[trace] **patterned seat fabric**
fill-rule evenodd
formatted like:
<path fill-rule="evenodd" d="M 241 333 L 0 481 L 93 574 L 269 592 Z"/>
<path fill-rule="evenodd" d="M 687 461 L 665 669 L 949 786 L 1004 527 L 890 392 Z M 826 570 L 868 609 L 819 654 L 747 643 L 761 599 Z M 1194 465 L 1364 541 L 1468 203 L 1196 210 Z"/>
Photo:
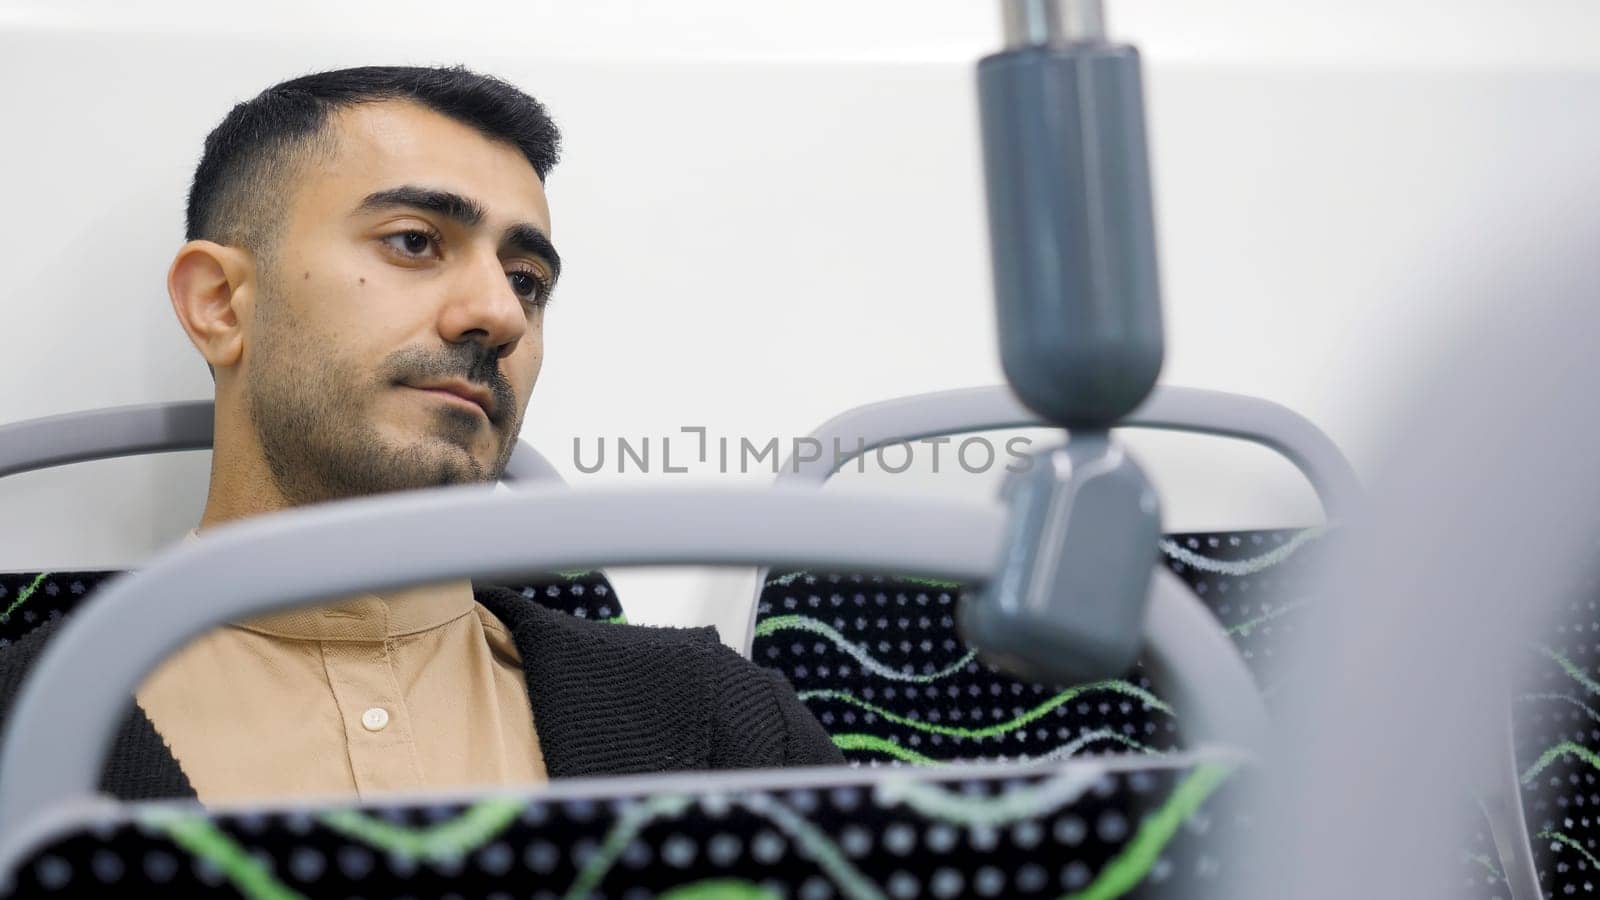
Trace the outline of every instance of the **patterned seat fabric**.
<path fill-rule="evenodd" d="M 799 571 L 778 574 L 768 580 L 759 601 L 753 659 L 784 674 L 851 761 L 867 765 L 1057 758 L 1087 754 L 1173 750 L 1177 731 L 1173 713 L 1138 666 L 1123 677 L 1058 690 L 1018 680 L 978 661 L 956 630 L 955 612 L 963 587 L 954 583 L 906 577 Z M 1173 534 L 1162 540 L 1158 556 L 1195 591 L 1233 637 L 1269 699 L 1288 672 L 1279 665 L 1279 647 L 1293 632 L 1294 612 L 1306 603 L 1307 578 L 1325 536 L 1325 529 Z"/>
<path fill-rule="evenodd" d="M 63 833 L 36 849 L 16 873 L 15 895 L 189 894 L 198 888 L 258 898 L 419 896 L 570 898 L 859 898 L 1044 897 L 1107 898 L 1137 894 L 1192 896 L 1194 885 L 1216 880 L 1220 863 L 1204 846 L 1236 821 L 1223 811 L 1233 790 L 1226 765 L 1203 762 L 1120 773 L 1032 772 L 980 778 L 948 772 L 861 772 L 856 781 L 815 787 L 561 799 L 497 797 L 470 804 L 204 815 L 190 807 L 152 806 L 129 808 L 126 817 Z"/>
<path fill-rule="evenodd" d="M 19 573 L 0 573 L 0 649 L 41 625 L 68 614 L 106 580 L 120 573 L 116 571 L 96 570 Z M 580 617 L 624 622 L 621 604 L 610 584 L 600 571 L 557 573 L 508 586 L 546 606 Z"/>
<path fill-rule="evenodd" d="M 1458 839 L 1461 843 L 1457 864 L 1456 883 L 1447 886 L 1452 891 L 1447 896 L 1476 900 L 1510 900 L 1510 894 L 1493 839 L 1490 824 L 1480 807 L 1472 805 L 1459 810 L 1457 821 L 1471 823 L 1462 832 Z M 1548 883 L 1541 875 L 1541 884 Z"/>
<path fill-rule="evenodd" d="M 1523 651 L 1523 664 L 1512 698 L 1514 742 L 1523 806 L 1540 884 L 1546 898 L 1600 897 L 1600 611 L 1600 547 L 1597 543 L 1590 577 L 1567 597 L 1546 632 Z M 1510 900 L 1507 885 L 1484 824 L 1463 852 L 1463 886 L 1472 889 L 1467 895 Z"/>

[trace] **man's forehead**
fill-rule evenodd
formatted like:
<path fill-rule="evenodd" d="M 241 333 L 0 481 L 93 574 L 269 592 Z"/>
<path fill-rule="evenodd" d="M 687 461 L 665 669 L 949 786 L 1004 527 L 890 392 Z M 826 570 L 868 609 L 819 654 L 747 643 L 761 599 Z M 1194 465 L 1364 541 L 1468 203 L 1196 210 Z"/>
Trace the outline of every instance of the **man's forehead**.
<path fill-rule="evenodd" d="M 469 197 L 483 207 L 491 220 L 531 221 L 549 231 L 550 219 L 546 196 L 535 169 L 518 148 L 508 142 L 493 139 L 462 123 L 421 105 L 404 101 L 385 101 L 359 104 L 339 110 L 329 124 L 335 132 L 337 149 L 323 173 L 341 184 L 341 200 L 351 207 L 372 192 L 404 184 L 425 184 Z"/>

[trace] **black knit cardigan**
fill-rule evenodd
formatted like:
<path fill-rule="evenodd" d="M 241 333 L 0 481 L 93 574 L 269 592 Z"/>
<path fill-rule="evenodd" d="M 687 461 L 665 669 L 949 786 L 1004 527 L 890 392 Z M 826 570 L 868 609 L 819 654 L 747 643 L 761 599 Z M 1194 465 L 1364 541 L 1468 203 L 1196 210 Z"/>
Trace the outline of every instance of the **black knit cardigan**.
<path fill-rule="evenodd" d="M 697 770 L 843 764 L 841 753 L 779 674 L 757 667 L 719 643 L 714 630 L 645 627 L 580 619 L 548 608 L 507 589 L 477 585 L 475 598 L 508 627 L 521 656 L 532 712 L 547 772 L 551 778 Z M 102 774 L 101 790 L 120 799 L 195 798 L 195 791 L 153 723 L 131 699 Z M 0 653 L 0 735 L 25 676 L 60 622 L 40 627 Z"/>

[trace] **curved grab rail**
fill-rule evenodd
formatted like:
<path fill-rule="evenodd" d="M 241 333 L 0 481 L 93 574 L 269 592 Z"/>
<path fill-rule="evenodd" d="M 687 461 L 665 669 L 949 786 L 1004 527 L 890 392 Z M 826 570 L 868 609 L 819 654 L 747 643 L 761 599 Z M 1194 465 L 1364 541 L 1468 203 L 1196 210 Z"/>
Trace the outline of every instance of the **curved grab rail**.
<path fill-rule="evenodd" d="M 155 453 L 211 449 L 214 431 L 214 401 L 202 400 L 143 404 L 67 413 L 0 426 L 0 478 L 29 471 L 103 459 Z M 562 482 L 555 467 L 527 442 L 519 440 L 501 480 L 508 482 Z"/>
<path fill-rule="evenodd" d="M 1329 520 L 1345 519 L 1362 492 L 1358 478 L 1337 445 L 1310 420 L 1279 404 L 1258 398 L 1204 389 L 1158 385 L 1141 405 L 1115 427 L 1193 432 L 1243 440 L 1267 447 L 1288 459 L 1311 482 Z M 1003 428 L 1054 426 L 1020 403 L 1008 386 L 984 386 L 901 397 L 853 408 L 823 423 L 809 435 L 828 446 L 834 441 L 865 441 L 864 452 L 895 443 Z M 861 453 L 836 457 L 828 455 L 813 459 L 790 459 L 778 477 L 780 481 L 824 482 L 845 462 Z"/>
<path fill-rule="evenodd" d="M 1288 459 L 1312 483 L 1328 520 L 1342 520 L 1353 510 L 1361 495 L 1361 485 L 1353 469 L 1335 443 L 1310 420 L 1277 403 L 1253 397 L 1203 389 L 1157 386 L 1146 401 L 1116 426 L 1201 433 L 1244 440 L 1267 447 Z M 1056 427 L 1020 403 L 1007 385 L 959 389 L 906 396 L 856 407 L 826 421 L 808 436 L 832 452 L 813 458 L 792 456 L 781 469 L 777 482 L 821 485 L 851 459 L 886 445 L 935 437 L 1017 427 Z M 740 649 L 748 659 L 752 651 L 759 600 L 769 568 L 759 568 Z"/>
<path fill-rule="evenodd" d="M 604 565 L 723 564 L 841 565 L 868 570 L 916 572 L 976 582 L 989 576 L 1000 558 L 1004 511 L 998 504 L 829 495 L 807 488 L 574 491 L 550 487 L 500 493 L 486 486 L 460 486 L 340 502 L 270 514 L 213 529 L 110 583 L 64 626 L 46 649 L 13 709 L 0 753 L 0 851 L 49 811 L 92 801 L 104 758 L 133 685 L 187 640 L 216 625 L 280 609 L 311 605 L 331 596 L 459 577 L 507 578 L 530 571 Z M 1181 583 L 1163 582 L 1152 608 L 1149 635 L 1173 695 L 1198 705 L 1183 721 L 1232 732 L 1185 732 L 1188 744 L 1256 747 L 1266 719 L 1248 672 L 1222 630 Z M 1193 629 L 1216 633 L 1195 642 Z M 468 538 L 441 542 L 439 534 Z"/>

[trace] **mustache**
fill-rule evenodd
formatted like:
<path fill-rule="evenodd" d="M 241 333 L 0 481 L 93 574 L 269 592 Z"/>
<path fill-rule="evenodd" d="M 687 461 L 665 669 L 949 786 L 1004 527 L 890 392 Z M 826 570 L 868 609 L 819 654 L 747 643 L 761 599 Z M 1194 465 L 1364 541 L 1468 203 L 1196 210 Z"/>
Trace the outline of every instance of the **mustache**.
<path fill-rule="evenodd" d="M 418 347 L 404 348 L 390 355 L 385 361 L 384 368 L 392 382 L 397 384 L 459 377 L 488 389 L 495 398 L 493 416 L 495 424 L 502 424 L 513 414 L 516 402 L 514 391 L 499 368 L 499 349 L 468 341 L 467 343 L 447 345 L 436 350 Z"/>

